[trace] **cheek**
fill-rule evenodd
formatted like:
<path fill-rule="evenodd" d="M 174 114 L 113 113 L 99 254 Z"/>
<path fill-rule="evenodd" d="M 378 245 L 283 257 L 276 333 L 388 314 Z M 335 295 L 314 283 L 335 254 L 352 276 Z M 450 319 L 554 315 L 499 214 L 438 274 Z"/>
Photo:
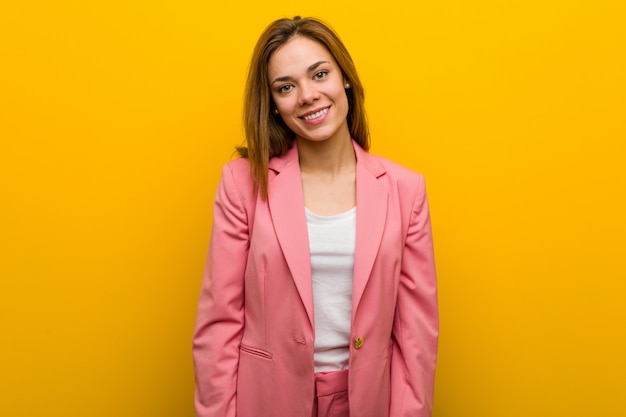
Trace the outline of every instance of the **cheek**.
<path fill-rule="evenodd" d="M 296 122 L 291 118 L 287 115 L 284 117 L 281 116 L 281 119 L 286 126 L 291 130 L 293 131 L 298 129 L 298 126 Z"/>
<path fill-rule="evenodd" d="M 294 107 L 294 100 L 289 97 L 273 97 L 274 103 L 276 107 L 281 113 L 290 112 Z"/>
<path fill-rule="evenodd" d="M 283 118 L 281 115 L 281 119 L 287 128 L 292 134 L 297 135 L 300 131 L 301 133 L 301 128 L 296 120 L 288 114 L 286 114 Z"/>

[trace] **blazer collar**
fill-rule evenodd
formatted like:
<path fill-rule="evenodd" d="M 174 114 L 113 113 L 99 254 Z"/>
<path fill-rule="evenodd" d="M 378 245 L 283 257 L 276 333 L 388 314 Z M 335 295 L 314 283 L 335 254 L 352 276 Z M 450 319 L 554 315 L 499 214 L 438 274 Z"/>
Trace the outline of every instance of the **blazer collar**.
<path fill-rule="evenodd" d="M 288 169 L 291 165 L 299 163 L 299 160 L 296 141 L 294 140 L 291 146 L 288 150 L 284 155 L 271 158 L 268 165 L 271 170 L 278 174 L 284 169 Z"/>
<path fill-rule="evenodd" d="M 353 146 L 357 160 L 357 163 L 363 165 L 371 175 L 377 178 L 383 175 L 385 171 L 384 167 L 380 164 L 376 158 L 363 149 L 353 140 Z M 284 169 L 288 169 L 292 164 L 298 164 L 299 160 L 298 158 L 297 143 L 294 141 L 292 145 L 284 155 L 272 158 L 269 162 L 269 168 L 278 174 Z"/>
<path fill-rule="evenodd" d="M 298 158 L 297 146 L 295 142 L 285 155 L 272 158 L 269 163 L 269 168 L 275 173 L 270 175 L 268 183 L 268 202 L 274 227 L 283 253 L 309 318 L 311 326 L 314 327 L 312 283 L 309 246 L 300 168 Z M 380 246 L 387 213 L 388 190 L 379 179 L 386 171 L 375 157 L 365 151 L 357 144 L 353 142 L 357 162 L 356 171 L 356 190 L 357 220 L 356 243 L 354 260 L 352 313 L 353 318 L 368 280 Z"/>

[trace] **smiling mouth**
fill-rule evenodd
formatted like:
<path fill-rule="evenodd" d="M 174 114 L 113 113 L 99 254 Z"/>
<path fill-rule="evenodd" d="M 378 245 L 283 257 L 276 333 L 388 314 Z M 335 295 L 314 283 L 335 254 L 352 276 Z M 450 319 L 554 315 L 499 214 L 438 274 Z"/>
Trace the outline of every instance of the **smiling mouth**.
<path fill-rule="evenodd" d="M 325 108 L 323 109 L 318 111 L 314 113 L 304 116 L 303 115 L 303 119 L 309 121 L 317 119 L 323 116 L 327 113 L 329 108 Z"/>

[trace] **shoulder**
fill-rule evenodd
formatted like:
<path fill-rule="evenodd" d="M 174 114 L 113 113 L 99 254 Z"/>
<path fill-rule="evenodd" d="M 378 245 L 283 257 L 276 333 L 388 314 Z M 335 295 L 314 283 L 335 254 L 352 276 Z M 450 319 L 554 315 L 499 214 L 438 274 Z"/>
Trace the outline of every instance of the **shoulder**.
<path fill-rule="evenodd" d="M 400 164 L 381 156 L 370 153 L 367 153 L 365 158 L 370 159 L 369 163 L 380 167 L 382 174 L 380 178 L 394 184 L 401 189 L 411 189 L 422 188 L 424 183 L 424 178 L 422 174 Z"/>
<path fill-rule="evenodd" d="M 232 197 L 243 202 L 243 204 L 248 205 L 254 201 L 254 184 L 252 178 L 249 160 L 245 158 L 239 157 L 228 162 L 222 166 L 219 188 Z"/>
<path fill-rule="evenodd" d="M 424 177 L 422 174 L 402 165 L 383 157 L 371 154 L 367 155 L 380 166 L 383 173 L 378 177 L 378 181 L 382 183 L 386 187 L 390 194 L 389 195 L 398 205 L 404 213 L 412 218 L 420 213 L 428 213 L 428 208 L 426 188 Z"/>
<path fill-rule="evenodd" d="M 234 185 L 239 189 L 245 189 L 252 188 L 253 183 L 252 179 L 250 161 L 246 158 L 238 157 L 223 165 L 222 170 L 222 182 L 234 182 Z"/>
<path fill-rule="evenodd" d="M 251 171 L 250 170 L 250 164 L 248 158 L 238 157 L 230 161 L 225 164 L 224 165 L 222 170 L 223 172 L 227 170 L 234 175 L 238 176 L 245 175 L 249 175 Z"/>
<path fill-rule="evenodd" d="M 423 176 L 420 174 L 412 170 L 386 158 L 366 151 L 354 142 L 354 147 L 358 162 L 365 166 L 371 174 L 380 179 L 384 178 L 388 181 L 399 181 L 403 183 L 414 183 L 423 181 Z"/>

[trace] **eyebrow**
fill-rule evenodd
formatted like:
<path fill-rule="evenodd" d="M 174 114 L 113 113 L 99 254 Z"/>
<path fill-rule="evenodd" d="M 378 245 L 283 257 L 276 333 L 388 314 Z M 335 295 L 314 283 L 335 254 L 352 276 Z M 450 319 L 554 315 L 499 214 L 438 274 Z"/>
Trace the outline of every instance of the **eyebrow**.
<path fill-rule="evenodd" d="M 319 61 L 307 67 L 307 72 L 311 72 L 315 70 L 321 65 L 327 63 L 329 63 L 329 61 Z M 272 84 L 277 83 L 275 82 L 291 81 L 293 80 L 293 77 L 289 76 L 281 76 L 283 77 L 278 77 L 274 79 L 271 83 Z"/>

